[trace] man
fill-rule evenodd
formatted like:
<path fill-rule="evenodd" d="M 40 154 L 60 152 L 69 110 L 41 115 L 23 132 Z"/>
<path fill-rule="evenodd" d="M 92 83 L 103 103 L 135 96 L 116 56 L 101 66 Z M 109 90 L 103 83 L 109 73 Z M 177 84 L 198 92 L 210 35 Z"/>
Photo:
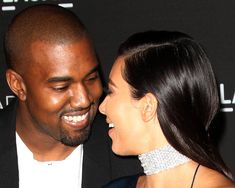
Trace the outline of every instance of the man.
<path fill-rule="evenodd" d="M 38 5 L 24 10 L 13 19 L 6 34 L 5 43 L 6 58 L 9 68 L 6 72 L 7 83 L 18 99 L 18 100 L 4 109 L 0 115 L 0 181 L 1 187 L 8 188 L 66 187 L 71 188 L 79 187 L 88 188 L 98 188 L 115 178 L 138 172 L 140 168 L 135 159 L 121 159 L 114 156 L 111 152 L 107 135 L 107 128 L 102 117 L 96 114 L 100 97 L 102 93 L 102 87 L 98 69 L 99 65 L 90 39 L 84 26 L 73 13 L 61 7 L 49 5 Z"/>

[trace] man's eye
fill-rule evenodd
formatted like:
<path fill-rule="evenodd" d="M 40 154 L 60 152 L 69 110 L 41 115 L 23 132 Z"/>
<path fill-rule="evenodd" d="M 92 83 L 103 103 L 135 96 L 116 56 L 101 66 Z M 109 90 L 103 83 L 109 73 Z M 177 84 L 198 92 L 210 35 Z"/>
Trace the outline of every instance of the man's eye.
<path fill-rule="evenodd" d="M 88 80 L 94 80 L 98 78 L 97 74 L 96 76 L 90 77 L 89 76 Z"/>
<path fill-rule="evenodd" d="M 67 86 L 61 86 L 59 87 L 53 87 L 53 90 L 58 91 L 64 91 L 69 87 Z"/>
<path fill-rule="evenodd" d="M 100 74 L 97 73 L 93 74 L 87 77 L 86 80 L 87 81 L 91 81 L 95 80 L 100 76 L 98 75 Z"/>

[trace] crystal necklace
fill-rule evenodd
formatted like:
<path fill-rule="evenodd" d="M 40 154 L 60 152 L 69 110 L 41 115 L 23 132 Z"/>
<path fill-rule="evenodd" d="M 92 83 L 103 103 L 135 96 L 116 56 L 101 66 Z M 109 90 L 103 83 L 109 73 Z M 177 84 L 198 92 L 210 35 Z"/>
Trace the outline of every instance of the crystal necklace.
<path fill-rule="evenodd" d="M 190 159 L 187 157 L 183 155 L 176 150 L 170 145 L 167 145 L 162 147 L 146 153 L 139 155 L 138 157 L 141 162 L 141 166 L 142 166 L 146 175 L 151 175 L 156 174 L 160 172 L 168 169 L 173 168 L 177 166 L 185 163 L 189 161 Z"/>

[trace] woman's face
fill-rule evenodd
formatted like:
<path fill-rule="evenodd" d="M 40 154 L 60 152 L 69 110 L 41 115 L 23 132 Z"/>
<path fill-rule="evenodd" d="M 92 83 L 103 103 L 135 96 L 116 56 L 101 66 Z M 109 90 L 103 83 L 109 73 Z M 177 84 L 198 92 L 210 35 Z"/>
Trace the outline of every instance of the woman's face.
<path fill-rule="evenodd" d="M 136 100 L 131 97 L 130 89 L 128 84 L 123 78 L 121 74 L 122 69 L 124 64 L 124 59 L 120 56 L 115 62 L 110 73 L 108 87 L 109 91 L 106 97 L 99 107 L 100 112 L 107 116 L 106 120 L 109 125 L 113 126 L 108 133 L 112 140 L 112 149 L 116 154 L 123 155 L 137 155 L 141 153 L 141 149 L 144 144 L 148 139 L 146 128 L 143 124 L 141 119 L 140 100 Z"/>

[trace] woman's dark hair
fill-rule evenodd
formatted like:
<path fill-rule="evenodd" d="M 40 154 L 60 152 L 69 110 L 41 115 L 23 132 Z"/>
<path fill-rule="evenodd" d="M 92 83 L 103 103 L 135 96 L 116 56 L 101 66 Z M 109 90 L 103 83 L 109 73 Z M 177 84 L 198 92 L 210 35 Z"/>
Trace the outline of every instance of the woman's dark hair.
<path fill-rule="evenodd" d="M 124 79 L 130 86 L 132 97 L 137 100 L 141 98 L 149 92 L 155 95 L 158 102 L 157 112 L 161 128 L 166 138 L 171 145 L 181 153 L 202 165 L 218 171 L 232 179 L 232 176 L 223 161 L 216 148 L 210 139 L 209 128 L 213 119 L 219 108 L 219 103 L 218 92 L 215 77 L 209 60 L 203 47 L 189 36 L 181 32 L 169 31 L 149 31 L 141 33 L 137 33 L 129 37 L 120 47 L 117 55 L 124 57 L 124 65 L 122 71 L 122 75 Z"/>

